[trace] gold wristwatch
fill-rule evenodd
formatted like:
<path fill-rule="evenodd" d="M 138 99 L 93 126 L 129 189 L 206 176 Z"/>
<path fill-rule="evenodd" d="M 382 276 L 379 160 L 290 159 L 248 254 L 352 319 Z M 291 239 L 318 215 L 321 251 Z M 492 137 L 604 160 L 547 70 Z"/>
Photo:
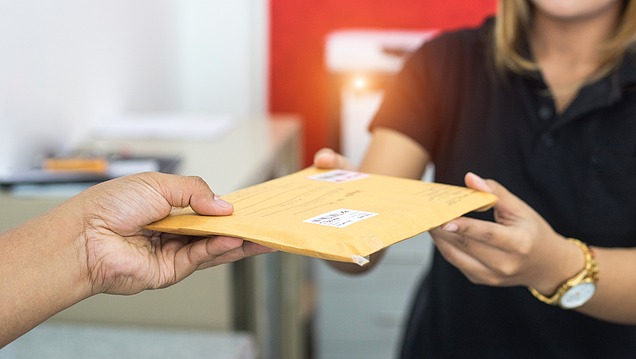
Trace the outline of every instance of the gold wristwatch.
<path fill-rule="evenodd" d="M 593 250 L 589 248 L 586 244 L 577 239 L 569 238 L 568 240 L 578 245 L 583 251 L 585 258 L 585 268 L 577 274 L 560 285 L 554 294 L 549 297 L 543 295 L 533 288 L 529 288 L 530 292 L 538 299 L 543 302 L 552 305 L 557 305 L 564 309 L 574 309 L 584 304 L 593 296 L 596 291 L 596 286 L 599 276 L 599 271 L 597 262 Z"/>

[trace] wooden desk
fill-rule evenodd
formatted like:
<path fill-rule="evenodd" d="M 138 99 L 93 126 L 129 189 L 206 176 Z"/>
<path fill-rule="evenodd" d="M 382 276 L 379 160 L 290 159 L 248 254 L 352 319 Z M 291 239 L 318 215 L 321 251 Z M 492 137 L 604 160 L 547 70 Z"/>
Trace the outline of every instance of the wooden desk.
<path fill-rule="evenodd" d="M 119 296 L 99 295 L 88 299 L 58 314 L 51 321 L 97 322 L 123 324 L 169 326 L 223 330 L 246 330 L 255 334 L 259 350 L 263 358 L 302 358 L 305 345 L 302 337 L 304 317 L 302 299 L 305 279 L 301 270 L 307 263 L 305 258 L 281 253 L 275 253 L 248 259 L 233 265 L 221 266 L 197 272 L 177 285 L 165 289 L 144 292 L 133 296 Z M 301 162 L 301 129 L 299 120 L 292 115 L 241 121 L 229 134 L 213 141 L 92 140 L 79 147 L 110 151 L 129 151 L 136 154 L 177 155 L 182 159 L 180 174 L 201 176 L 216 193 L 223 194 L 298 170 Z M 18 198 L 6 193 L 0 193 L 0 231 L 3 231 L 60 203 L 64 198 Z M 288 269 L 297 273 L 290 276 Z"/>

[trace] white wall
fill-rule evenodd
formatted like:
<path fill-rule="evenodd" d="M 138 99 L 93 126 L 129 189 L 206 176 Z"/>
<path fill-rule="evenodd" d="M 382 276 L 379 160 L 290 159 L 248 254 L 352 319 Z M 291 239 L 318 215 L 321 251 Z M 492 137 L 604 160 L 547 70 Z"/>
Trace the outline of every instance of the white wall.
<path fill-rule="evenodd" d="M 41 153 L 71 147 L 85 132 L 91 124 L 119 113 L 133 111 L 189 111 L 230 114 L 239 117 L 264 114 L 266 108 L 267 0 L 239 0 L 227 1 L 207 0 L 0 0 L 0 175 L 33 165 Z"/>
<path fill-rule="evenodd" d="M 223 111 L 231 113 L 250 114 L 266 112 L 266 102 L 268 43 L 268 12 L 269 0 L 234 0 L 230 1 L 210 0 L 188 0 L 179 3 L 179 44 L 182 55 L 180 64 L 182 85 L 181 104 L 184 109 L 195 111 Z"/>

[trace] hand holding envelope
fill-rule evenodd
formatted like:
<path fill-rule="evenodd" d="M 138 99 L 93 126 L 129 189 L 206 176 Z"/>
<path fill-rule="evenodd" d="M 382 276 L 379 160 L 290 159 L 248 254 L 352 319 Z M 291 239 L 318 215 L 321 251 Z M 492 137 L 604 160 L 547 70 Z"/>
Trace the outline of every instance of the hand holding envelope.
<path fill-rule="evenodd" d="M 237 191 L 221 197 L 234 205 L 235 211 L 231 216 L 214 217 L 198 215 L 189 210 L 176 213 L 147 227 L 152 230 L 173 233 L 195 235 L 224 235 L 242 238 L 269 247 L 292 253 L 332 260 L 365 264 L 369 255 L 398 242 L 407 239 L 472 211 L 493 205 L 497 200 L 494 195 L 463 187 L 342 170 L 326 170 L 308 168 L 298 172 Z"/>

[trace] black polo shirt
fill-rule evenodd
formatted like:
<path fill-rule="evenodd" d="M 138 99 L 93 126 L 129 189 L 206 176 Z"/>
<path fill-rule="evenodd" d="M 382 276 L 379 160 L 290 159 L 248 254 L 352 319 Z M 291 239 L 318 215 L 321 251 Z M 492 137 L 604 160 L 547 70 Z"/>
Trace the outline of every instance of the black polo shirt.
<path fill-rule="evenodd" d="M 540 73 L 525 75 L 500 75 L 495 71 L 489 47 L 493 22 L 491 18 L 479 28 L 444 34 L 425 44 L 410 57 L 381 106 L 370 128 L 388 127 L 410 136 L 430 152 L 434 163 L 437 182 L 462 185 L 465 172 L 472 171 L 483 177 L 497 180 L 539 212 L 563 236 L 578 238 L 592 245 L 607 247 L 636 247 L 636 56 L 628 54 L 618 70 L 583 88 L 565 111 L 559 115 Z M 432 269 L 417 294 L 404 339 L 403 358 L 636 358 L 636 327 L 606 323 L 572 311 L 567 311 L 541 303 L 524 288 L 502 288 L 474 285 L 436 252 Z M 477 215 L 492 220 L 492 212 Z"/>

